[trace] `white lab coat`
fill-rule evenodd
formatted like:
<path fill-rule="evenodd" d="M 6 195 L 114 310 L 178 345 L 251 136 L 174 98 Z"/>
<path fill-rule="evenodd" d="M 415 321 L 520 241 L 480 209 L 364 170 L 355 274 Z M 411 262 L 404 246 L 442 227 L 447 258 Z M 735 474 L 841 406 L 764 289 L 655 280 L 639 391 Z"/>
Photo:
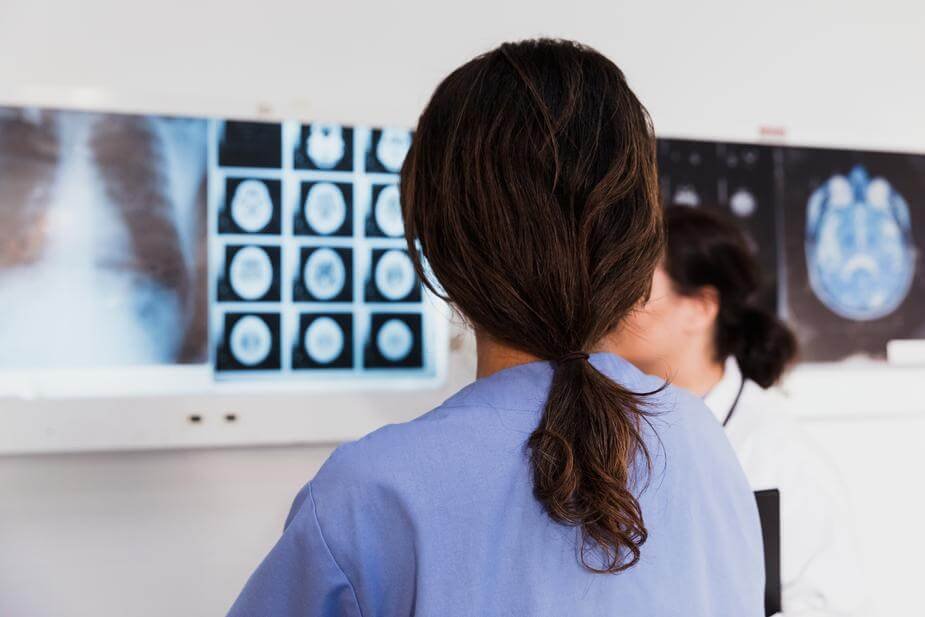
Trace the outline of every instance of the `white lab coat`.
<path fill-rule="evenodd" d="M 735 403 L 735 408 L 726 426 L 726 431 L 753 490 L 779 489 L 781 502 L 781 571 L 783 616 L 788 617 L 864 617 L 864 589 L 856 547 L 853 518 L 840 477 L 834 467 L 802 428 L 787 412 L 789 402 L 785 395 L 775 389 L 765 390 L 750 380 L 744 380 L 736 359 L 731 356 L 725 363 L 724 377 L 705 397 L 705 402 L 720 422 L 724 421 Z M 735 402 L 741 386 L 741 394 Z"/>

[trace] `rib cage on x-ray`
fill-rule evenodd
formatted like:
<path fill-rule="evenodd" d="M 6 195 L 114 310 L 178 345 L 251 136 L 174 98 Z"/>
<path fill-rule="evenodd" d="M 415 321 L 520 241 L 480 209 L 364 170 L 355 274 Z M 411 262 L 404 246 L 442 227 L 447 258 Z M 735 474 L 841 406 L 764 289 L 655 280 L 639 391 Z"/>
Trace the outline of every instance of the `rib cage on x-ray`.
<path fill-rule="evenodd" d="M 2 109 L 0 113 L 0 295 L 6 299 L 0 306 L 0 368 L 74 367 L 199 362 L 206 359 L 205 167 L 206 123 L 200 120 L 75 112 Z"/>

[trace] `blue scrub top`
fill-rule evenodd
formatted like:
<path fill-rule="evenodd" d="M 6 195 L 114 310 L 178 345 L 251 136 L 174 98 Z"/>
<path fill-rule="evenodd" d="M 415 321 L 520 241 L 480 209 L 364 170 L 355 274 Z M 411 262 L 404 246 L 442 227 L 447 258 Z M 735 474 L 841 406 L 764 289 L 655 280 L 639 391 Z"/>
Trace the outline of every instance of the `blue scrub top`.
<path fill-rule="evenodd" d="M 698 398 L 672 386 L 651 397 L 654 429 L 644 435 L 655 464 L 639 500 L 649 534 L 638 565 L 620 574 L 595 574 L 581 567 L 577 557 L 577 529 L 551 521 L 534 497 L 526 441 L 538 423 L 553 371 L 549 362 L 536 362 L 511 368 L 474 382 L 432 411 L 409 423 L 387 426 L 358 441 L 339 447 L 295 500 L 281 539 L 253 574 L 229 614 L 234 617 L 305 616 L 561 617 L 606 616 L 762 617 L 764 579 L 760 525 L 753 495 L 720 425 Z M 597 369 L 634 391 L 653 391 L 662 384 L 612 354 L 593 354 L 591 361 Z"/>

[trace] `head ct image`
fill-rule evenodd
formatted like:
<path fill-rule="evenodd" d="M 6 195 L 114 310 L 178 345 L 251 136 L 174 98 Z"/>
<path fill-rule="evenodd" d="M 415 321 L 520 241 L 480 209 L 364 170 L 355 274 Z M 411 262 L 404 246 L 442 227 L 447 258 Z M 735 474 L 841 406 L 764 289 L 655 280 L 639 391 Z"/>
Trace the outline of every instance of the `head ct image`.
<path fill-rule="evenodd" d="M 217 378 L 224 380 L 268 379 L 434 377 L 440 345 L 436 344 L 437 314 L 423 289 L 407 251 L 402 222 L 398 175 L 413 134 L 402 128 L 373 128 L 326 123 L 215 121 L 210 134 L 210 204 L 211 340 Z"/>
<path fill-rule="evenodd" d="M 794 329 L 800 341 L 800 360 L 807 362 L 832 362 L 854 357 L 883 359 L 890 339 L 925 339 L 925 272 L 920 244 L 925 233 L 925 156 L 916 154 L 770 146 L 660 138 L 658 146 L 662 203 L 715 210 L 739 224 L 747 234 L 767 277 L 765 304 L 775 309 Z"/>

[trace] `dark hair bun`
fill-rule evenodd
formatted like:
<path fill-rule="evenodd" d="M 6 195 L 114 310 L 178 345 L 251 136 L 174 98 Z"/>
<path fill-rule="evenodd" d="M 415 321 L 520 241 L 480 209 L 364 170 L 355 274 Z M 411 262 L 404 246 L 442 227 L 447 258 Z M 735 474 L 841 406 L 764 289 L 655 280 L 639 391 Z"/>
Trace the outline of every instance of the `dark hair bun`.
<path fill-rule="evenodd" d="M 774 315 L 765 309 L 747 307 L 742 310 L 739 326 L 738 348 L 734 350 L 734 354 L 745 377 L 759 384 L 763 388 L 768 388 L 778 381 L 797 353 L 797 342 L 791 330 Z"/>

